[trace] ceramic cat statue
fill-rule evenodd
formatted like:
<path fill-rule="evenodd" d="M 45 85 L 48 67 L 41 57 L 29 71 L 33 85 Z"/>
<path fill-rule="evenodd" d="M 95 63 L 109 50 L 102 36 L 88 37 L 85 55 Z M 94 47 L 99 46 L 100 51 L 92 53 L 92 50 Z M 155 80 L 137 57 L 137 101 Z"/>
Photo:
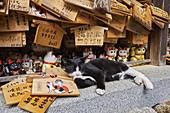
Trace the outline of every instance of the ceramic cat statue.
<path fill-rule="evenodd" d="M 90 48 L 88 49 L 87 47 L 83 53 L 83 56 L 88 56 L 85 61 L 85 63 L 89 62 L 91 60 L 95 59 L 96 57 L 97 56 L 93 54 L 92 48 Z"/>
<path fill-rule="evenodd" d="M 53 56 L 53 51 L 51 51 L 47 52 L 47 53 L 44 57 L 43 62 L 44 60 L 42 68 L 42 73 L 46 73 L 46 68 L 52 68 L 56 67 L 55 62 L 56 64 L 57 58 L 54 54 Z"/>
<path fill-rule="evenodd" d="M 118 52 L 117 62 L 118 61 L 123 62 L 127 62 L 129 54 L 129 48 L 126 48 L 126 47 L 122 49 L 123 48 L 119 47 Z"/>
<path fill-rule="evenodd" d="M 27 54 L 25 54 L 22 60 L 22 67 L 23 71 L 24 71 L 28 74 L 34 73 L 33 72 L 33 60 L 30 58 L 29 57 Z"/>
<path fill-rule="evenodd" d="M 108 47 L 107 50 L 106 55 L 106 59 L 112 60 L 115 61 L 116 60 L 115 57 L 116 59 L 118 49 L 114 47 Z"/>
<path fill-rule="evenodd" d="M 144 60 L 145 58 L 144 54 L 145 54 L 146 49 L 145 49 L 144 45 L 136 45 L 136 46 L 131 48 L 131 56 L 130 61 Z"/>

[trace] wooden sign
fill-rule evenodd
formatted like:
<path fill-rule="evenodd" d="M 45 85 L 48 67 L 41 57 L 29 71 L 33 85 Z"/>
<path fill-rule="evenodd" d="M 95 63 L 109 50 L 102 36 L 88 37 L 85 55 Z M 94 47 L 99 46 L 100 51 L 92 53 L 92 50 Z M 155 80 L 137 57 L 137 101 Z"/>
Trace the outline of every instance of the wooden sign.
<path fill-rule="evenodd" d="M 42 2 L 42 6 L 43 5 L 48 8 L 59 14 L 65 18 L 70 20 L 75 21 L 76 15 L 77 17 L 78 10 L 79 8 L 75 6 L 69 4 L 65 2 L 63 1 L 65 0 L 43 0 Z"/>
<path fill-rule="evenodd" d="M 139 6 L 135 5 L 133 8 L 133 15 L 134 19 L 138 21 L 140 23 L 146 28 L 149 30 L 152 30 L 152 19 L 150 13 L 149 15 L 150 12 L 148 8 L 147 7 L 145 12 L 145 9 L 144 9 Z"/>
<path fill-rule="evenodd" d="M 26 84 L 21 84 L 14 86 L 12 86 L 8 88 L 4 88 L 2 89 L 6 104 L 9 105 L 19 103 L 26 93 L 31 91 L 32 85 L 31 83 L 24 83 Z"/>
<path fill-rule="evenodd" d="M 158 7 L 152 6 L 150 6 L 151 11 L 152 15 L 159 17 L 164 19 L 169 20 L 169 17 L 168 12 L 167 12 L 164 10 Z"/>
<path fill-rule="evenodd" d="M 82 14 L 82 12 L 78 12 L 78 14 L 75 21 L 78 23 L 85 24 L 95 25 L 96 23 L 96 22 L 92 16 L 88 14 L 83 12 Z"/>
<path fill-rule="evenodd" d="M 10 82 L 6 84 L 1 86 L 1 88 L 8 88 L 12 86 L 15 86 L 21 84 L 26 83 L 26 78 L 17 78 L 15 79 Z"/>
<path fill-rule="evenodd" d="M 23 39 L 26 37 L 25 32 L 11 32 L 9 33 L 0 33 L 1 34 L 0 37 L 0 47 L 23 47 Z"/>
<path fill-rule="evenodd" d="M 130 16 L 128 16 L 127 27 L 125 28 L 129 31 L 139 34 L 149 34 L 149 31 L 142 26 L 138 21 L 134 21 L 136 20 L 132 17 Z"/>
<path fill-rule="evenodd" d="M 118 38 L 108 38 L 108 35 L 106 31 L 104 34 L 104 42 L 107 43 L 112 44 L 116 44 L 118 40 Z"/>
<path fill-rule="evenodd" d="M 30 0 L 10 0 L 10 4 L 9 9 L 12 10 L 25 12 L 29 12 L 29 8 Z"/>
<path fill-rule="evenodd" d="M 122 16 L 116 15 L 118 16 L 114 15 L 112 21 L 107 21 L 102 19 L 98 17 L 94 17 L 96 16 L 93 17 L 103 22 L 108 25 L 108 26 L 117 30 L 121 32 L 123 32 L 126 24 L 126 16 Z"/>
<path fill-rule="evenodd" d="M 83 8 L 91 10 L 93 10 L 93 2 L 90 0 L 64 0 L 64 1 L 74 5 L 76 5 Z"/>
<path fill-rule="evenodd" d="M 162 29 L 164 28 L 165 24 L 166 23 L 156 20 L 154 16 L 152 16 L 152 20 L 156 25 Z"/>
<path fill-rule="evenodd" d="M 75 83 L 74 82 L 74 81 L 67 80 L 59 78 L 48 78 L 44 79 L 33 79 L 33 82 L 32 95 L 51 95 L 55 96 L 53 95 L 58 96 L 79 96 L 80 94 L 80 93 Z"/>
<path fill-rule="evenodd" d="M 40 7 L 42 4 L 42 0 L 30 0 L 33 2 L 39 5 Z"/>
<path fill-rule="evenodd" d="M 123 2 L 129 6 L 133 6 L 132 1 L 133 0 L 122 0 Z"/>
<path fill-rule="evenodd" d="M 54 67 L 56 68 L 47 68 L 45 72 L 47 73 L 45 74 L 53 74 L 59 76 L 69 77 L 68 76 L 68 75 L 63 69 L 59 67 Z"/>
<path fill-rule="evenodd" d="M 108 39 L 113 38 L 125 38 L 126 36 L 126 30 L 125 30 L 122 32 L 117 31 L 117 30 L 110 28 L 109 29 L 107 32 L 107 38 L 110 38 Z"/>
<path fill-rule="evenodd" d="M 70 29 L 73 30 L 74 30 L 75 34 L 75 45 L 80 46 L 102 46 L 103 44 L 104 34 L 104 30 L 108 30 L 108 28 L 97 26 L 92 26 L 85 25 L 77 27 Z"/>
<path fill-rule="evenodd" d="M 146 34 L 136 34 L 131 32 L 129 33 L 128 31 L 127 37 L 128 43 L 135 44 L 147 44 L 148 42 L 148 35 Z"/>
<path fill-rule="evenodd" d="M 41 24 L 39 24 L 37 28 L 35 39 L 34 38 L 34 43 L 39 44 L 45 46 L 56 48 L 60 48 L 62 39 L 63 39 L 63 35 L 66 33 L 63 29 L 58 26 L 55 26 L 55 28 L 53 27 Z"/>
<path fill-rule="evenodd" d="M 55 99 L 57 97 L 52 96 L 54 97 L 46 96 L 31 96 L 31 93 L 29 92 L 27 92 L 20 102 L 19 101 L 18 107 L 20 107 L 20 108 L 28 111 L 32 113 L 45 113 L 45 112 L 51 104 Z"/>
<path fill-rule="evenodd" d="M 18 13 L 14 12 L 12 12 L 7 16 L 2 17 L 4 18 L 0 18 L 0 32 L 4 32 L 19 31 L 28 31 L 29 29 L 28 19 L 27 16 L 26 16 L 23 14 Z"/>
<path fill-rule="evenodd" d="M 119 2 L 115 1 L 111 1 L 111 10 L 115 10 L 124 14 L 130 14 L 130 9 L 127 9 L 129 8 L 125 5 Z M 110 13 L 111 13 L 111 12 L 110 11 Z"/>

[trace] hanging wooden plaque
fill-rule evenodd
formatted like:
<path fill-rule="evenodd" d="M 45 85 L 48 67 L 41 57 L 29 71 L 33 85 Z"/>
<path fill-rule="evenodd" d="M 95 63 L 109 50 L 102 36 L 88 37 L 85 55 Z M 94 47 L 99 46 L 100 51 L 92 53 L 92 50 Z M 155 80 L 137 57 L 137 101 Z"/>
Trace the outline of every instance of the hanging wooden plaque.
<path fill-rule="evenodd" d="M 42 2 L 42 6 L 43 5 L 48 8 L 59 14 L 65 18 L 71 20 L 71 21 L 75 21 L 75 19 L 77 15 L 79 8 L 75 6 L 69 4 L 65 2 L 63 1 L 65 0 L 43 0 Z"/>
<path fill-rule="evenodd" d="M 146 34 L 138 34 L 130 32 L 130 34 L 128 31 L 127 37 L 128 43 L 135 44 L 147 44 L 148 42 L 148 35 Z"/>
<path fill-rule="evenodd" d="M 134 33 L 141 34 L 149 34 L 149 31 L 142 26 L 138 21 L 134 21 L 136 20 L 132 17 L 130 16 L 128 16 L 127 27 L 126 25 L 126 30 L 130 31 Z"/>
<path fill-rule="evenodd" d="M 80 46 L 102 46 L 103 44 L 104 34 L 104 30 L 108 30 L 108 28 L 98 26 L 94 26 L 82 25 L 84 26 L 80 26 L 72 28 L 71 30 L 74 30 L 75 34 L 75 45 Z"/>
<path fill-rule="evenodd" d="M 39 44 L 45 46 L 57 48 L 60 48 L 62 39 L 63 39 L 63 35 L 66 33 L 63 29 L 58 26 L 55 26 L 55 29 L 54 27 L 41 24 L 39 24 L 37 28 L 35 39 L 34 38 L 34 43 Z"/>
<path fill-rule="evenodd" d="M 71 80 L 67 80 L 59 78 L 47 78 L 45 79 L 33 79 L 33 82 L 32 95 L 51 95 L 55 96 L 53 95 L 58 96 L 79 96 L 80 94 L 80 93 L 75 83 L 73 83 L 75 82 Z"/>
<path fill-rule="evenodd" d="M 96 22 L 92 16 L 86 13 L 78 12 L 78 14 L 75 21 L 78 23 L 85 24 L 95 25 L 96 23 Z"/>
<path fill-rule="evenodd" d="M 0 32 L 4 32 L 19 31 L 27 31 L 29 30 L 28 17 L 23 14 L 18 13 L 14 12 L 11 12 L 8 16 L 4 16 L 1 18 L 0 19 Z"/>
<path fill-rule="evenodd" d="M 162 29 L 164 28 L 165 23 L 160 21 L 156 20 L 154 16 L 152 16 L 152 20 L 156 25 Z"/>
<path fill-rule="evenodd" d="M 133 5 L 133 16 L 135 20 L 136 20 L 146 28 L 149 30 L 152 30 L 152 19 L 150 13 L 149 15 L 150 11 L 147 7 L 146 10 L 144 9 L 139 6 L 135 5 L 134 7 Z"/>
<path fill-rule="evenodd" d="M 3 2 L 3 6 L 1 7 L 0 8 L 0 14 L 4 15 L 8 15 L 9 13 L 9 1 L 11 0 L 3 0 L 2 4 Z"/>
<path fill-rule="evenodd" d="M 31 93 L 29 92 L 27 92 L 20 102 L 19 101 L 18 107 L 20 107 L 20 108 L 28 111 L 32 113 L 45 113 L 45 112 L 51 104 L 55 99 L 57 97 L 52 96 L 54 97 L 46 96 L 31 96 Z"/>
<path fill-rule="evenodd" d="M 125 5 L 119 2 L 115 1 L 111 1 L 111 10 L 114 10 L 115 10 L 124 14 L 130 14 L 130 9 L 127 9 L 129 8 Z M 111 12 L 112 12 L 113 11 L 111 11 Z"/>
<path fill-rule="evenodd" d="M 23 47 L 23 40 L 25 36 L 26 38 L 25 32 L 11 32 L 9 33 L 1 33 L 0 38 L 0 47 Z"/>
<path fill-rule="evenodd" d="M 151 11 L 152 15 L 162 18 L 166 20 L 169 20 L 169 17 L 168 12 L 167 12 L 164 10 L 158 7 L 152 6 L 150 6 Z"/>
<path fill-rule="evenodd" d="M 26 93 L 31 91 L 32 85 L 31 83 L 24 83 L 26 84 L 21 84 L 14 86 L 12 86 L 8 88 L 4 88 L 2 89 L 3 93 L 3 95 L 5 99 L 6 104 L 9 105 L 16 104 L 20 102 Z"/>
<path fill-rule="evenodd" d="M 77 6 L 91 10 L 93 10 L 93 2 L 90 0 L 64 0 L 64 1 L 74 5 L 78 5 Z"/>
<path fill-rule="evenodd" d="M 29 8 L 30 0 L 10 0 L 10 4 L 9 9 L 12 10 L 24 12 L 29 12 Z"/>
<path fill-rule="evenodd" d="M 110 28 L 109 29 L 107 32 L 107 38 L 110 38 L 108 39 L 113 38 L 125 38 L 126 36 L 126 30 L 125 30 L 122 32 L 117 31 L 117 30 Z"/>

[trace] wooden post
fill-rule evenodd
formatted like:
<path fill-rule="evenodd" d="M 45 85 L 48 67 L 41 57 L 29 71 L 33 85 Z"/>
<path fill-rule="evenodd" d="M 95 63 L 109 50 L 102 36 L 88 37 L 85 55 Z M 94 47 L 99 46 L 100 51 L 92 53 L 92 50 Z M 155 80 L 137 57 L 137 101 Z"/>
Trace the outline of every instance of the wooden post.
<path fill-rule="evenodd" d="M 153 65 L 158 65 L 156 66 L 166 65 L 166 54 L 167 46 L 168 30 L 168 24 L 165 24 L 165 27 L 162 29 L 161 29 L 157 26 L 154 23 L 153 27 L 153 30 L 150 35 L 149 42 L 149 46 L 148 44 L 150 56 L 152 66 Z M 153 0 L 154 5 L 163 9 L 169 13 L 170 15 L 170 0 Z"/>

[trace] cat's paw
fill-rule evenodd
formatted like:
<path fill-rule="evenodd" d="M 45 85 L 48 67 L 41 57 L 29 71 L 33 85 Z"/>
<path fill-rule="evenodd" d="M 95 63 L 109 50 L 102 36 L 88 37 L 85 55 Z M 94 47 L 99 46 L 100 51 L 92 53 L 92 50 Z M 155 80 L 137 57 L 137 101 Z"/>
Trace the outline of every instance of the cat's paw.
<path fill-rule="evenodd" d="M 152 83 L 148 80 L 143 84 L 145 84 L 145 88 L 150 90 L 154 89 L 154 87 Z"/>
<path fill-rule="evenodd" d="M 97 88 L 96 91 L 96 93 L 100 95 L 104 95 L 105 94 L 105 90 L 103 89 L 101 89 Z"/>
<path fill-rule="evenodd" d="M 141 77 L 136 76 L 134 79 L 134 82 L 139 85 L 141 85 L 143 81 Z"/>

